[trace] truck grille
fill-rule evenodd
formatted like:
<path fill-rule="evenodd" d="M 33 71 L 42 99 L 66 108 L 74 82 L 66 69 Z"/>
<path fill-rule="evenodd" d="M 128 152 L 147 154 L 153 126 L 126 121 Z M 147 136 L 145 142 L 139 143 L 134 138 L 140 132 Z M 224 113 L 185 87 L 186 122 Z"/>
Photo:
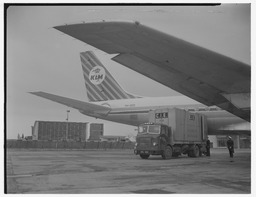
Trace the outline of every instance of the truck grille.
<path fill-rule="evenodd" d="M 139 146 L 142 147 L 146 147 L 151 146 L 151 138 L 145 138 L 147 137 L 143 138 L 140 138 L 139 141 Z"/>

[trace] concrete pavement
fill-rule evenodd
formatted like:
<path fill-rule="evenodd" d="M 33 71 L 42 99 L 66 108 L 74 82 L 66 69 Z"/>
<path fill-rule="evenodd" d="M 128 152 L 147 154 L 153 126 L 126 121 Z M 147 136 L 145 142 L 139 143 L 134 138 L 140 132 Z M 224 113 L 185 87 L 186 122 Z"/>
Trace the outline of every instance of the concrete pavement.
<path fill-rule="evenodd" d="M 164 160 L 159 156 L 151 156 L 148 160 L 143 160 L 138 156 L 134 155 L 132 150 L 61 150 L 57 151 L 23 150 L 17 150 L 9 149 L 7 152 L 6 168 L 7 166 L 7 193 L 57 194 L 55 193 L 64 194 L 70 193 L 79 194 L 93 194 L 112 193 L 127 194 L 131 193 L 176 194 L 249 194 L 251 190 L 251 155 L 250 150 L 236 150 L 234 160 L 230 160 L 227 149 L 215 149 L 211 150 L 211 157 L 189 158 L 185 156 L 168 160 Z"/>

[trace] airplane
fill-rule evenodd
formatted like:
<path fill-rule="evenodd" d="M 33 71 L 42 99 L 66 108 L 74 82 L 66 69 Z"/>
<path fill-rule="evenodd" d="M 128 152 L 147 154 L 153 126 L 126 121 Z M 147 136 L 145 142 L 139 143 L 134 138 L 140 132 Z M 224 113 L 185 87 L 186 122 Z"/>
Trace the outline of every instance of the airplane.
<path fill-rule="evenodd" d="M 136 126 L 143 123 L 148 122 L 148 114 L 150 110 L 161 108 L 171 108 L 175 107 L 204 114 L 206 116 L 208 124 L 208 134 L 233 134 L 237 133 L 250 134 L 250 124 L 244 120 L 231 114 L 230 113 L 215 106 L 207 107 L 187 97 L 183 96 L 159 97 L 144 97 L 127 93 L 118 83 L 106 68 L 95 55 L 92 51 L 80 52 L 80 56 L 86 91 L 89 102 L 81 101 L 43 92 L 30 92 L 30 93 L 76 109 L 81 113 L 85 115 L 110 121 Z"/>
<path fill-rule="evenodd" d="M 53 27 L 62 32 L 109 54 L 115 54 L 112 60 L 152 79 L 170 88 L 207 106 L 217 106 L 249 122 L 250 122 L 251 107 L 250 103 L 251 87 L 251 66 L 210 50 L 188 42 L 146 26 L 137 21 L 135 22 L 128 22 L 105 21 L 101 22 L 92 22 L 58 26 Z"/>

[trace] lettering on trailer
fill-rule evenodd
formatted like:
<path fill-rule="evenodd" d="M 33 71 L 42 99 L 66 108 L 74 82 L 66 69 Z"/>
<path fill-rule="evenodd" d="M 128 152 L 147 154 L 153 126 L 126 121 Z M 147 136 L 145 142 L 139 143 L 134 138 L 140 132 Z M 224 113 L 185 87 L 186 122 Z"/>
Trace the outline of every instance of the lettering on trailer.
<path fill-rule="evenodd" d="M 105 77 L 105 70 L 104 68 L 100 66 L 98 66 L 94 67 L 90 72 L 89 75 L 89 79 L 92 84 L 97 85 L 101 84 L 104 81 Z"/>
<path fill-rule="evenodd" d="M 189 120 L 190 120 L 194 121 L 195 119 L 195 115 L 194 114 L 190 114 L 189 116 Z"/>
<path fill-rule="evenodd" d="M 162 113 L 156 113 L 155 115 L 155 119 L 169 118 L 168 117 L 168 113 L 166 112 Z"/>

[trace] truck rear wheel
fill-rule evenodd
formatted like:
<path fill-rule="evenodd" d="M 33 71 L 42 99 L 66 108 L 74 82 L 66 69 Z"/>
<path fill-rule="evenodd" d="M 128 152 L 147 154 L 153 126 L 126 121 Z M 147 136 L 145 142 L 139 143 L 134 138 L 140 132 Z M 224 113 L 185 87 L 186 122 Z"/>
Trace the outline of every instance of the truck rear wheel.
<path fill-rule="evenodd" d="M 172 156 L 173 157 L 179 157 L 180 153 L 174 152 Z"/>
<path fill-rule="evenodd" d="M 172 155 L 173 151 L 172 148 L 170 146 L 166 146 L 165 150 L 163 151 L 162 158 L 165 159 L 171 159 L 173 154 Z"/>
<path fill-rule="evenodd" d="M 199 157 L 202 157 L 203 151 L 202 153 L 202 148 L 199 148 Z"/>
<path fill-rule="evenodd" d="M 189 151 L 188 156 L 191 157 L 199 157 L 200 152 L 199 154 L 200 151 L 198 146 L 196 145 L 192 147 Z"/>
<path fill-rule="evenodd" d="M 148 159 L 150 155 L 146 154 L 140 154 L 140 157 L 143 159 Z"/>

